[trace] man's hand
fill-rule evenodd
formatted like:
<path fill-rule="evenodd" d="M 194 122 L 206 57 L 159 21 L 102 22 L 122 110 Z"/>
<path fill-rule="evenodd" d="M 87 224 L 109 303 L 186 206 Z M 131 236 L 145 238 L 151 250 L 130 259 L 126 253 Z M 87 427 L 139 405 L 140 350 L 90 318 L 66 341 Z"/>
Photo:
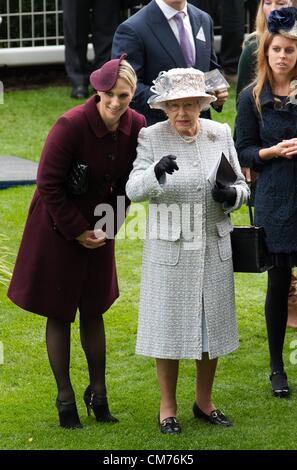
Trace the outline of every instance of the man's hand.
<path fill-rule="evenodd" d="M 217 90 L 215 93 L 215 95 L 217 99 L 212 105 L 215 109 L 222 107 L 227 100 L 229 95 L 227 88 L 222 90 Z"/>

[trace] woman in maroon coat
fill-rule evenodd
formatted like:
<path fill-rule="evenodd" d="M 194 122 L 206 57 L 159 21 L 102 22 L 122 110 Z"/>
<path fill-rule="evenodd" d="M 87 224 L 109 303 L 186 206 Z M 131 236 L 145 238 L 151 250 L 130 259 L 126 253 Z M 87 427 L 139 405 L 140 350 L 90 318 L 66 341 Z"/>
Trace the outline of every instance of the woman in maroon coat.
<path fill-rule="evenodd" d="M 82 346 L 86 355 L 91 383 L 85 391 L 84 398 L 88 414 L 92 409 L 98 421 L 117 422 L 115 418 L 110 414 L 106 397 L 105 376 L 105 334 L 102 314 L 108 309 L 119 295 L 114 254 L 114 240 L 107 237 L 105 232 L 95 230 L 95 225 L 98 220 L 94 215 L 95 207 L 102 203 L 109 204 L 116 212 L 117 196 L 125 197 L 125 186 L 135 158 L 138 133 L 145 124 L 144 117 L 129 108 L 136 86 L 136 74 L 123 55 L 120 59 L 111 60 L 91 75 L 91 82 L 97 93 L 84 104 L 71 109 L 60 118 L 49 133 L 42 153 L 37 176 L 37 187 L 30 208 L 8 295 L 13 302 L 24 309 L 47 317 L 46 340 L 49 359 L 57 384 L 58 394 L 56 403 L 61 427 L 81 427 L 69 374 L 70 350 L 70 325 L 75 320 L 76 310 L 80 310 L 80 333 Z M 79 173 L 73 178 L 74 170 Z"/>

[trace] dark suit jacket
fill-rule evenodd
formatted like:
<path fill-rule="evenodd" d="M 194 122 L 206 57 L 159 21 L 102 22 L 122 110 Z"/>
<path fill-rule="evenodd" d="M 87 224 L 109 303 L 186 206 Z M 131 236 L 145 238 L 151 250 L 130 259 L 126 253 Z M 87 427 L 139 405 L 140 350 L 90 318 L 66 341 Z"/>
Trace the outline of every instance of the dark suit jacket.
<path fill-rule="evenodd" d="M 116 196 L 125 195 L 125 186 L 135 158 L 138 133 L 145 124 L 145 118 L 129 108 L 123 115 L 116 134 L 109 132 L 96 109 L 97 96 L 93 95 L 85 104 L 77 106 L 64 114 L 57 122 L 49 133 L 41 157 L 37 177 L 37 188 L 32 201 L 8 294 L 9 298 L 16 304 L 26 310 L 49 317 L 55 317 L 67 321 L 73 321 L 78 307 L 90 315 L 104 313 L 118 296 L 118 289 L 114 253 L 114 240 L 110 239 L 104 246 L 93 250 L 86 249 L 74 239 L 86 230 L 93 230 L 98 218 L 93 213 L 99 203 L 108 203 L 116 209 Z M 87 193 L 79 196 L 72 195 L 66 189 L 67 178 L 76 160 L 87 164 L 89 169 Z"/>
<path fill-rule="evenodd" d="M 186 64 L 179 44 L 166 18 L 154 0 L 119 26 L 114 36 L 112 50 L 112 57 L 117 58 L 125 51 L 128 55 L 128 60 L 136 71 L 138 78 L 138 85 L 132 106 L 147 117 L 149 125 L 164 119 L 164 114 L 158 110 L 151 110 L 147 104 L 147 100 L 151 94 L 150 89 L 152 82 L 158 75 L 160 71 L 166 71 L 173 68 L 185 68 Z M 213 44 L 213 26 L 211 18 L 208 14 L 188 3 L 188 12 L 194 37 L 196 50 L 196 57 L 195 68 L 205 72 L 219 67 L 218 66 Z M 205 41 L 195 38 L 202 28 L 205 37 Z"/>

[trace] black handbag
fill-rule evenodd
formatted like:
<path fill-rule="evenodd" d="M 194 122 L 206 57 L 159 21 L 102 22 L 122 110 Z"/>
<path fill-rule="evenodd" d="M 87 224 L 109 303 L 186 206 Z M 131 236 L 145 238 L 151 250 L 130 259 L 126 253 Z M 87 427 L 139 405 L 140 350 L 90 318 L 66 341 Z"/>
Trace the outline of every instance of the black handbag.
<path fill-rule="evenodd" d="M 82 163 L 76 162 L 73 166 L 67 180 L 67 188 L 70 193 L 74 195 L 82 195 L 86 193 L 88 189 L 88 165 Z"/>
<path fill-rule="evenodd" d="M 238 272 L 261 273 L 266 271 L 273 266 L 271 257 L 267 248 L 265 239 L 266 237 L 265 232 L 263 227 L 254 226 L 252 208 L 249 200 L 248 202 L 250 222 L 250 226 L 235 226 L 231 234 L 231 238 L 234 272 Z"/>

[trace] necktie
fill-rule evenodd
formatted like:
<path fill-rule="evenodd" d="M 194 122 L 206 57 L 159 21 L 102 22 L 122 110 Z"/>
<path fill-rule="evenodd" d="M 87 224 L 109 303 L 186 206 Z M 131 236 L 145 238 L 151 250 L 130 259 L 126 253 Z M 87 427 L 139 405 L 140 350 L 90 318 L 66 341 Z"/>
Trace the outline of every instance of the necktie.
<path fill-rule="evenodd" d="M 186 62 L 188 68 L 193 66 L 195 62 L 193 56 L 193 52 L 190 40 L 188 34 L 188 33 L 185 28 L 183 18 L 185 14 L 183 13 L 185 12 L 179 11 L 174 17 L 175 21 L 176 21 L 179 33 L 180 39 L 180 46 Z"/>

